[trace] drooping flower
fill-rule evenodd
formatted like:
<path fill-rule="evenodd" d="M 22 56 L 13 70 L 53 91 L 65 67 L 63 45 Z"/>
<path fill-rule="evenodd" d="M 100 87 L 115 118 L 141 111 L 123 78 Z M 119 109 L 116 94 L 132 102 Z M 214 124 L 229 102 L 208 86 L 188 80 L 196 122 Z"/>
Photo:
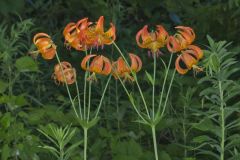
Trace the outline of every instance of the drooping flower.
<path fill-rule="evenodd" d="M 111 26 L 105 33 L 104 28 L 104 18 L 105 17 L 101 16 L 96 23 L 89 26 L 85 33 L 86 37 L 85 41 L 87 45 L 92 47 L 96 47 L 98 48 L 99 46 L 103 47 L 105 45 L 109 45 L 113 43 L 115 41 L 116 37 L 116 29 L 114 24 L 110 23 Z"/>
<path fill-rule="evenodd" d="M 116 79 L 123 78 L 125 82 L 127 80 L 131 81 L 134 81 L 134 77 L 132 76 L 131 75 L 132 72 L 135 73 L 139 72 L 141 70 L 142 66 L 142 62 L 140 58 L 136 55 L 131 53 L 129 53 L 129 55 L 131 62 L 129 67 L 122 57 L 119 57 L 118 60 L 112 63 L 112 74 L 115 78 Z"/>
<path fill-rule="evenodd" d="M 179 26 L 175 27 L 177 29 L 177 33 L 173 36 L 169 36 L 168 42 L 167 45 L 168 50 L 172 53 L 175 53 L 187 48 L 188 46 L 192 44 L 195 39 L 195 34 L 192 28 L 183 26 Z"/>
<path fill-rule="evenodd" d="M 72 23 L 74 22 L 68 24 L 65 28 L 63 32 L 64 37 L 65 39 L 65 43 L 68 47 L 72 47 L 77 50 L 82 51 L 83 51 L 87 49 L 87 47 L 84 41 L 85 39 L 85 32 L 90 24 L 92 23 L 90 22 L 88 22 L 88 18 L 84 18 L 80 20 L 76 23 Z"/>
<path fill-rule="evenodd" d="M 40 53 L 44 59 L 48 60 L 53 59 L 56 53 L 56 46 L 51 39 L 51 38 L 48 34 L 44 33 L 38 33 L 34 36 L 33 41 L 34 45 L 35 44 L 38 49 L 38 50 L 31 53 L 35 53 L 39 54 Z"/>
<path fill-rule="evenodd" d="M 177 71 L 181 74 L 185 74 L 190 70 L 193 68 L 194 69 L 198 70 L 202 70 L 201 68 L 196 65 L 201 58 L 203 57 L 203 53 L 201 49 L 199 47 L 192 45 L 191 45 L 185 50 L 181 51 L 181 53 L 177 58 L 175 62 L 175 66 Z"/>
<path fill-rule="evenodd" d="M 111 63 L 109 59 L 101 55 L 98 55 L 92 54 L 84 57 L 81 63 L 82 70 L 83 69 L 87 71 L 92 72 L 92 75 L 87 79 L 90 80 L 96 80 L 96 74 L 105 75 L 109 75 L 111 72 Z M 92 60 L 90 59 L 93 58 Z"/>
<path fill-rule="evenodd" d="M 62 64 L 56 64 L 54 68 L 54 72 L 52 76 L 55 81 L 55 83 L 59 84 L 60 83 L 65 83 L 65 80 L 67 84 L 73 84 L 76 80 L 76 71 L 69 62 L 64 61 L 62 62 L 60 63 Z"/>
<path fill-rule="evenodd" d="M 138 32 L 136 36 L 136 40 L 139 47 L 144 48 L 151 49 L 149 50 L 153 53 L 151 54 L 159 54 L 160 52 L 160 50 L 159 49 L 165 46 L 167 42 L 168 38 L 168 33 L 161 24 L 156 26 L 156 31 L 152 32 L 149 32 L 148 30 L 148 26 L 146 25 L 139 31 Z"/>

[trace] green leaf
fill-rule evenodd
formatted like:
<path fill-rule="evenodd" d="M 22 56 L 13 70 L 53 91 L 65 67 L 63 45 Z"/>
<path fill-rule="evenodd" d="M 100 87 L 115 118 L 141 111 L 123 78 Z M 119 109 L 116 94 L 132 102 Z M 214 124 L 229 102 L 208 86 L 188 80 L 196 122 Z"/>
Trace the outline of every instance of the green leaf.
<path fill-rule="evenodd" d="M 97 123 L 100 119 L 100 117 L 96 117 L 98 118 L 95 118 L 88 122 L 86 120 L 82 120 L 78 119 L 78 120 L 80 124 L 83 128 L 87 128 L 88 129 L 96 125 Z"/>
<path fill-rule="evenodd" d="M 113 155 L 113 160 L 126 160 L 124 159 L 131 160 L 139 160 L 143 155 L 142 149 L 140 145 L 133 140 L 129 140 L 131 141 L 127 141 L 117 142 L 113 144 L 112 145 L 112 152 L 114 156 Z"/>
<path fill-rule="evenodd" d="M 0 93 L 4 93 L 8 86 L 9 85 L 5 82 L 1 80 L 0 81 Z"/>
<path fill-rule="evenodd" d="M 212 54 L 214 55 L 211 55 L 209 63 L 210 63 L 210 67 L 216 72 L 217 72 L 220 66 L 220 62 L 217 56 L 218 55 Z"/>
<path fill-rule="evenodd" d="M 152 77 L 146 70 L 145 72 L 147 77 L 151 84 L 153 85 L 154 82 Z"/>
<path fill-rule="evenodd" d="M 6 144 L 5 144 L 2 149 L 1 154 L 1 160 L 7 160 L 10 156 L 10 149 L 8 145 Z"/>
<path fill-rule="evenodd" d="M 17 58 L 15 65 L 17 69 L 21 72 L 34 72 L 38 71 L 38 66 L 36 62 L 30 57 L 28 56 L 24 56 L 26 57 L 22 57 L 18 59 Z"/>
<path fill-rule="evenodd" d="M 134 105 L 135 103 L 134 104 L 134 99 L 132 95 L 132 93 L 129 94 L 129 99 L 132 104 Z"/>
<path fill-rule="evenodd" d="M 2 117 L 0 121 L 1 127 L 6 129 L 7 128 L 10 126 L 12 119 L 11 115 L 8 111 L 8 113 L 5 113 L 3 117 Z"/>
<path fill-rule="evenodd" d="M 209 131 L 215 127 L 211 120 L 207 118 L 204 119 L 198 123 L 194 124 L 193 123 L 193 127 L 199 130 L 204 131 Z"/>
<path fill-rule="evenodd" d="M 83 140 L 80 141 L 76 143 L 75 143 L 68 148 L 65 153 L 65 154 L 69 154 L 70 155 L 74 150 L 76 148 L 81 144 L 83 143 Z"/>
<path fill-rule="evenodd" d="M 201 143 L 212 140 L 211 138 L 205 135 L 200 136 L 194 137 L 192 141 L 195 143 Z"/>
<path fill-rule="evenodd" d="M 163 151 L 162 150 L 159 154 L 159 159 L 164 160 L 171 160 L 171 158 L 167 152 Z"/>

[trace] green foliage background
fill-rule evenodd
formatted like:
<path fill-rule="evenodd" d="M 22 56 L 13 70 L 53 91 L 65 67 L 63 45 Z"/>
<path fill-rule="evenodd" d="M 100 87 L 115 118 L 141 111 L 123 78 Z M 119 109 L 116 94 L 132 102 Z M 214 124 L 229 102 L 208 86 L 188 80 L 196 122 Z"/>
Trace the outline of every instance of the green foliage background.
<path fill-rule="evenodd" d="M 73 62 L 79 73 L 78 79 L 82 79 L 83 75 L 79 65 L 83 55 L 73 50 L 69 51 L 63 45 L 64 40 L 62 34 L 63 28 L 70 22 L 76 21 L 87 16 L 92 20 L 97 20 L 100 15 L 105 16 L 107 23 L 111 21 L 117 26 L 117 42 L 124 50 L 135 51 L 143 60 L 143 64 L 152 62 L 147 55 L 147 51 L 138 48 L 135 41 L 136 32 L 144 25 L 149 24 L 153 30 L 155 25 L 162 24 L 173 34 L 172 28 L 177 25 L 191 26 L 195 30 L 197 37 L 197 44 L 207 50 L 208 40 L 205 36 L 209 35 L 217 41 L 224 40 L 232 43 L 227 49 L 231 50 L 236 61 L 235 66 L 239 65 L 240 57 L 238 53 L 240 46 L 240 0 L 127 0 L 0 0 L 0 7 L 0 92 L 0 160 L 16 159 L 27 160 L 31 159 L 36 160 L 55 159 L 47 151 L 39 147 L 44 137 L 36 130 L 50 123 L 54 123 L 63 126 L 71 124 L 76 127 L 64 86 L 56 86 L 51 78 L 52 69 L 56 61 L 45 61 L 40 58 L 36 61 L 26 55 L 35 48 L 32 43 L 32 36 L 38 32 L 45 32 L 50 34 L 58 47 L 58 51 L 62 59 Z M 212 83 L 198 83 L 199 78 L 203 78 L 204 73 L 194 77 L 191 73 L 186 76 L 178 76 L 175 80 L 167 115 L 157 129 L 157 136 L 159 148 L 159 160 L 188 160 L 217 159 L 211 154 L 216 154 L 220 151 L 216 145 L 200 146 L 206 143 L 210 143 L 212 137 L 218 139 L 213 130 L 217 130 L 218 124 L 210 118 L 213 112 L 203 114 L 209 109 L 201 108 L 216 102 L 212 102 L 208 99 L 215 92 L 207 91 L 203 92 L 204 88 L 217 89 Z M 134 122 L 137 118 L 119 82 L 112 81 L 103 105 L 101 113 L 101 119 L 97 126 L 89 133 L 89 153 L 91 160 L 105 159 L 122 160 L 145 160 L 153 159 L 151 132 L 144 126 Z M 230 139 L 239 138 L 240 129 L 239 125 L 239 96 L 234 95 L 231 102 L 226 102 L 229 106 L 233 106 L 237 110 L 232 111 L 233 115 L 227 119 L 228 123 L 236 119 L 236 128 L 227 133 L 234 136 Z M 226 156 L 234 160 L 239 160 L 240 142 L 230 147 Z M 104 88 L 100 79 L 98 84 L 94 84 L 95 92 L 93 100 L 98 98 Z M 238 87 L 240 72 L 234 72 L 229 79 Z M 104 54 L 114 58 L 119 57 L 111 47 L 106 47 Z M 72 159 L 78 160 L 82 152 L 82 145 L 72 154 Z M 77 128 L 76 135 L 72 140 L 72 144 L 82 138 L 82 132 Z M 146 77 L 140 75 L 142 85 L 148 84 Z M 143 70 L 147 70 L 152 65 L 146 65 Z M 157 75 L 161 75 L 164 71 L 158 70 Z M 150 93 L 147 86 L 144 94 Z M 211 61 L 221 64 L 212 57 Z M 211 43 L 210 48 L 219 45 Z M 227 92 L 234 92 L 233 89 Z M 46 139 L 43 143 L 48 143 Z M 219 52 L 215 50 L 211 52 Z"/>

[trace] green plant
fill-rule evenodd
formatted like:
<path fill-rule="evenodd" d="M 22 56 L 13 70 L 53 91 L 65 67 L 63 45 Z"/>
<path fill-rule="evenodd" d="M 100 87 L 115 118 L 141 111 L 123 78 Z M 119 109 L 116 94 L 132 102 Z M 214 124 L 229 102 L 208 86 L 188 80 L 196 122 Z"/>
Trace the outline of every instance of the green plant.
<path fill-rule="evenodd" d="M 233 80 L 235 72 L 239 71 L 239 67 L 236 66 L 237 62 L 235 58 L 236 53 L 231 52 L 226 49 L 230 44 L 225 41 L 215 42 L 208 35 L 209 46 L 209 50 L 206 50 L 205 53 L 206 57 L 204 61 L 204 66 L 206 70 L 206 76 L 202 78 L 199 82 L 199 84 L 203 84 L 207 87 L 201 91 L 200 96 L 202 96 L 204 100 L 203 107 L 195 114 L 200 118 L 201 118 L 200 122 L 195 124 L 194 127 L 203 132 L 203 135 L 194 138 L 196 142 L 200 143 L 198 154 L 203 154 L 214 157 L 214 159 L 222 160 L 227 159 L 235 159 L 239 156 L 238 152 L 239 148 L 239 131 L 240 119 L 238 115 L 240 111 L 239 106 L 239 98 L 238 100 L 240 86 L 238 82 Z"/>
<path fill-rule="evenodd" d="M 48 145 L 44 143 L 40 147 L 45 149 L 52 153 L 58 160 L 66 160 L 70 159 L 71 155 L 82 142 L 83 144 L 83 141 L 79 141 L 70 145 L 69 145 L 71 140 L 74 136 L 76 131 L 76 127 L 75 129 L 71 129 L 71 124 L 70 126 L 62 127 L 58 127 L 55 125 L 50 124 L 46 127 L 40 127 L 42 128 L 37 130 L 44 135 L 52 144 L 53 145 Z"/>
<path fill-rule="evenodd" d="M 32 28 L 33 24 L 31 19 L 27 19 L 25 20 L 19 20 L 12 24 L 8 24 L 7 22 L 3 21 L 0 26 L 0 42 L 1 40 L 0 47 L 0 104 L 1 107 L 0 112 L 0 121 L 1 127 L 0 136 L 1 134 L 0 146 L 1 150 L 0 151 L 1 159 L 5 160 L 8 159 L 18 158 L 25 159 L 28 157 L 38 158 L 37 154 L 38 150 L 35 146 L 38 144 L 38 138 L 32 133 L 32 129 L 27 127 L 30 122 L 26 120 L 30 116 L 26 109 L 32 107 L 31 100 L 32 99 L 28 99 L 28 95 L 31 95 L 32 87 L 26 88 L 25 83 L 31 81 L 31 77 L 33 79 L 37 78 L 36 72 L 38 72 L 38 64 L 33 60 L 27 56 L 24 55 L 27 53 L 29 47 L 28 40 L 29 34 Z M 33 85 L 38 86 L 38 82 Z M 29 83 L 28 86 L 32 85 L 32 83 Z M 24 77 L 25 74 L 28 78 Z M 31 74 L 35 72 L 35 75 Z"/>

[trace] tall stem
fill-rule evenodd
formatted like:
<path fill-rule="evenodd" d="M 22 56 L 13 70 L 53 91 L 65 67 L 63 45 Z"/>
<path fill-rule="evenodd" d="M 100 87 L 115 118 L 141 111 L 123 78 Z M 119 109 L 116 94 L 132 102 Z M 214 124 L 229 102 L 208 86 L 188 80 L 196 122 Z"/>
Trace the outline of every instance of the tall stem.
<path fill-rule="evenodd" d="M 60 160 L 64 160 L 64 154 L 65 154 L 61 145 L 60 144 L 60 149 L 59 154 L 60 152 L 60 158 L 59 156 Z"/>
<path fill-rule="evenodd" d="M 79 89 L 77 81 L 77 79 L 75 83 L 77 94 L 78 100 L 78 104 L 80 117 L 82 120 L 83 116 L 82 118 L 82 112 L 81 107 L 82 109 L 81 104 L 80 96 Z"/>
<path fill-rule="evenodd" d="M 84 160 L 87 160 L 87 150 L 88 136 L 88 128 L 83 128 L 84 130 Z"/>
<path fill-rule="evenodd" d="M 154 52 L 153 56 L 154 54 L 154 64 L 153 73 L 153 77 L 152 92 L 152 117 L 154 121 L 155 115 L 155 104 L 154 106 L 155 102 L 154 104 L 155 100 L 155 87 L 156 73 L 156 55 Z"/>
<path fill-rule="evenodd" d="M 86 93 L 87 83 L 87 79 L 88 73 L 86 70 L 84 78 L 84 99 L 83 106 L 84 104 L 83 109 L 83 113 L 84 111 L 83 115 L 83 119 L 87 118 L 86 117 Z"/>
<path fill-rule="evenodd" d="M 79 117 L 75 107 L 75 105 L 72 98 L 68 85 L 66 79 L 65 75 L 63 71 L 63 67 L 62 67 L 60 59 L 58 55 L 58 53 L 56 53 L 56 57 L 58 62 L 60 66 L 61 71 L 63 76 L 65 85 L 67 90 L 68 95 L 70 100 L 75 113 L 77 118 Z"/>
<path fill-rule="evenodd" d="M 94 118 L 96 119 L 97 118 L 102 104 L 106 91 L 108 86 L 111 79 L 111 76 L 109 76 L 108 80 L 105 86 L 104 90 L 102 94 L 102 98 L 101 96 L 100 102 L 97 108 L 96 113 Z"/>
<path fill-rule="evenodd" d="M 128 96 L 129 99 L 133 107 L 138 115 L 143 121 L 143 123 L 144 121 L 147 125 L 148 123 L 145 118 L 144 118 L 139 110 L 135 104 L 130 93 L 128 91 L 123 81 L 119 76 L 120 75 L 117 75 L 119 80 L 125 91 Z"/>
<path fill-rule="evenodd" d="M 168 100 L 168 99 L 172 85 L 174 77 L 175 77 L 176 70 L 175 69 L 172 75 L 172 76 L 168 89 L 166 97 L 163 108 L 162 112 L 161 110 L 160 118 L 162 118 L 165 112 Z M 159 111 L 158 113 L 160 113 Z"/>
<path fill-rule="evenodd" d="M 184 143 L 183 141 L 185 147 L 184 148 L 184 158 L 187 158 L 187 152 L 186 145 L 187 141 L 186 126 L 186 121 L 185 123 L 186 119 L 186 107 L 184 104 L 183 108 L 184 110 L 183 115 L 184 113 L 183 118 L 183 124 L 182 122 L 183 128 L 183 139 Z"/>
<path fill-rule="evenodd" d="M 167 77 L 168 77 L 168 73 L 170 69 L 172 58 L 173 54 L 171 54 L 169 62 L 165 75 L 163 85 L 161 92 L 160 100 L 159 101 L 158 112 L 160 112 L 160 110 L 162 103 L 163 97 L 163 93 L 165 89 Z"/>
<path fill-rule="evenodd" d="M 88 110 L 87 121 L 89 121 L 90 115 L 91 108 L 90 110 L 91 106 L 91 87 L 92 83 L 90 80 L 89 85 L 89 93 L 88 97 L 89 95 L 88 100 Z"/>
<path fill-rule="evenodd" d="M 222 87 L 222 83 L 223 82 L 219 81 L 219 91 L 221 103 L 221 109 L 220 107 L 221 113 L 221 151 L 220 160 L 224 160 L 225 143 L 225 120 L 224 105 L 223 92 Z"/>
<path fill-rule="evenodd" d="M 142 100 L 143 101 L 146 112 L 149 119 L 151 118 L 149 113 L 147 104 L 145 99 L 141 88 L 138 82 L 138 80 L 135 73 L 131 70 L 130 70 L 132 74 L 133 75 L 136 82 L 136 84 L 140 93 Z M 116 48 L 126 63 L 128 67 L 130 67 L 129 62 L 128 64 L 127 60 L 122 52 L 115 42 L 113 42 L 113 44 Z"/>
<path fill-rule="evenodd" d="M 152 130 L 152 134 L 154 146 L 155 160 L 158 160 L 158 152 L 157 147 L 156 134 L 155 126 L 151 126 Z"/>
<path fill-rule="evenodd" d="M 119 103 L 118 90 L 118 83 L 117 82 L 119 81 L 115 81 L 115 96 L 116 100 L 115 98 L 116 102 L 117 116 L 117 121 L 118 131 L 120 134 L 120 127 L 119 114 Z"/>

